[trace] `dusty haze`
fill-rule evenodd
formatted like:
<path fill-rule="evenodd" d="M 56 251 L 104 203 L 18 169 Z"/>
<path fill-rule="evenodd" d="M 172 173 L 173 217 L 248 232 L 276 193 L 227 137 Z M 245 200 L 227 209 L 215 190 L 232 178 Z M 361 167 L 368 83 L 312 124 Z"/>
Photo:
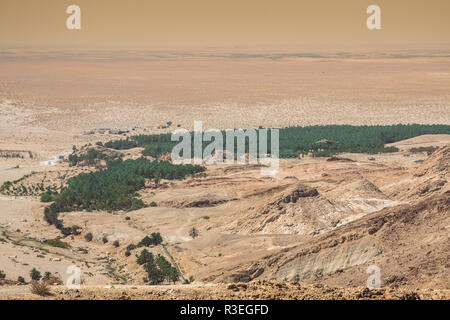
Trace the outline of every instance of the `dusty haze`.
<path fill-rule="evenodd" d="M 448 48 L 450 36 L 450 3 L 446 0 L 401 0 L 376 2 L 381 8 L 382 30 L 370 31 L 366 28 L 366 8 L 375 1 L 367 0 L 317 0 L 313 1 L 285 0 L 214 1 L 204 0 L 181 1 L 169 0 L 131 0 L 126 2 L 118 0 L 73 0 L 23 0 L 7 1 L 0 2 L 0 47 L 40 48 L 69 47 L 88 48 L 97 47 L 146 48 L 175 47 L 180 48 L 214 46 L 267 46 L 272 48 L 291 47 L 303 49 L 312 46 L 351 46 L 383 49 L 387 45 L 412 45 L 418 47 L 433 44 Z M 66 29 L 66 8 L 73 4 L 80 5 L 82 14 L 82 31 L 70 31 Z"/>

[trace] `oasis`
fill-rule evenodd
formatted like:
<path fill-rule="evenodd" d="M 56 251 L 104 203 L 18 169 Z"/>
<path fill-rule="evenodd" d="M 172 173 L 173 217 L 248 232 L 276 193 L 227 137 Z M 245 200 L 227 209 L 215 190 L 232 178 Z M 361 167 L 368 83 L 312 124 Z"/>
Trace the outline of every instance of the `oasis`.
<path fill-rule="evenodd" d="M 229 164 L 246 164 L 244 163 L 268 165 L 269 167 L 261 167 L 261 173 L 265 175 L 273 175 L 278 172 L 279 162 L 279 129 L 270 129 L 270 151 L 268 151 L 268 129 L 258 129 L 258 134 L 256 129 L 230 129 L 223 131 L 212 129 L 208 130 L 203 133 L 203 125 L 201 121 L 194 121 L 194 125 L 193 140 L 190 132 L 180 127 L 171 134 L 171 141 L 178 142 L 171 151 L 171 158 L 174 164 L 189 164 L 193 162 L 195 164 L 218 164 L 222 163 Z M 203 147 L 203 142 L 212 142 L 204 148 Z M 224 150 L 224 133 L 225 135 L 225 144 L 226 148 Z M 192 150 L 192 140 L 194 145 Z M 248 137 L 248 143 L 245 142 Z"/>

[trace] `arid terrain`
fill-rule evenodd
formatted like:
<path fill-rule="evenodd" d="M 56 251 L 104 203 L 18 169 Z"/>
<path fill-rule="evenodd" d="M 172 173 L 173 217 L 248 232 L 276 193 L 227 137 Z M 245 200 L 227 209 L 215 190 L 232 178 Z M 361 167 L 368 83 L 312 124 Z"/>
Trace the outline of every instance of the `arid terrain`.
<path fill-rule="evenodd" d="M 65 223 L 82 227 L 82 234 L 63 238 L 67 248 L 52 247 L 45 241 L 62 236 L 58 230 L 43 220 L 45 203 L 40 202 L 39 193 L 24 196 L 0 194 L 0 268 L 7 276 L 0 283 L 0 299 L 36 299 L 40 297 L 30 293 L 29 287 L 16 281 L 20 275 L 29 283 L 29 272 L 33 267 L 43 273 L 48 271 L 65 281 L 67 267 L 74 264 L 82 268 L 83 288 L 69 291 L 64 285 L 53 286 L 51 299 L 420 299 L 450 299 L 450 229 L 450 135 L 425 135 L 394 143 L 399 152 L 372 155 L 362 154 L 340 154 L 335 158 L 315 158 L 281 159 L 279 174 L 272 176 L 262 176 L 258 165 L 209 165 L 204 175 L 180 181 L 166 181 L 139 192 L 143 200 L 158 205 L 129 212 L 67 212 L 60 215 Z M 444 55 L 403 57 L 393 55 L 369 57 L 352 56 L 284 57 L 192 57 L 182 59 L 178 55 L 131 60 L 75 55 L 64 59 L 57 54 L 33 59 L 28 55 L 14 52 L 0 55 L 0 184 L 11 180 L 16 187 L 61 186 L 72 176 L 97 169 L 88 165 L 69 166 L 68 162 L 60 159 L 78 147 L 141 133 L 170 132 L 178 125 L 191 130 L 194 120 L 202 120 L 208 128 L 282 127 L 291 125 L 350 124 L 358 125 L 407 123 L 450 124 L 450 59 Z M 137 249 L 126 257 L 126 247 L 153 232 L 162 233 L 163 244 L 148 249 L 164 256 L 182 272 L 180 282 L 172 285 L 148 286 L 144 282 L 145 271 L 136 262 Z M 381 269 L 381 289 L 371 291 L 366 288 L 367 268 L 373 264 Z M 137 148 L 125 151 L 126 158 L 138 158 L 142 149 Z M 194 227 L 199 237 L 192 238 L 189 232 Z M 84 238 L 91 232 L 94 239 L 89 242 Z M 160 127 L 170 121 L 174 124 L 168 128 Z M 412 151 L 421 147 L 431 151 Z"/>
<path fill-rule="evenodd" d="M 169 121 L 188 129 L 192 128 L 194 120 L 202 120 L 206 128 L 284 127 L 289 125 L 350 124 L 360 125 L 410 123 L 433 124 L 446 124 L 450 122 L 449 105 L 450 67 L 448 50 L 435 50 L 347 52 L 309 52 L 295 51 L 269 53 L 248 51 L 214 52 L 161 52 L 121 51 L 117 52 L 49 51 L 24 52 L 16 50 L 5 50 L 0 53 L 0 113 L 7 123 L 17 125 L 25 122 L 28 127 L 38 127 L 65 133 L 78 134 L 100 128 L 124 129 L 133 127 L 154 128 Z"/>

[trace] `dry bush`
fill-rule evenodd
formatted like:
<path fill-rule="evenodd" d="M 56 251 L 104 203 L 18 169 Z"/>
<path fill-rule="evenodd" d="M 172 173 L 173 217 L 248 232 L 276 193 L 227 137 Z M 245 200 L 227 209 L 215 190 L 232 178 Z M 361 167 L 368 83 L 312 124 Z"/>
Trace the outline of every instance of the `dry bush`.
<path fill-rule="evenodd" d="M 30 285 L 31 286 L 30 289 L 31 293 L 42 296 L 47 296 L 51 295 L 50 288 L 47 282 L 43 281 L 42 282 L 38 281 L 32 281 Z"/>
<path fill-rule="evenodd" d="M 60 277 L 53 275 L 51 275 L 51 276 L 44 280 L 43 281 L 47 283 L 49 285 L 62 285 L 63 283 L 62 279 Z"/>

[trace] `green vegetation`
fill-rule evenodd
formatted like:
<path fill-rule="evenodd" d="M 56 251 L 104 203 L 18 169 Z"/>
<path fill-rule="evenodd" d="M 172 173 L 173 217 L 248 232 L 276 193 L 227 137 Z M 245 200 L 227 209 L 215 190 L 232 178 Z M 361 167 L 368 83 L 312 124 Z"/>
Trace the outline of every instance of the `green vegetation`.
<path fill-rule="evenodd" d="M 21 150 L 0 150 L 0 158 L 4 158 L 8 159 L 11 158 L 24 159 L 28 156 L 29 159 L 33 159 L 34 157 L 33 153 L 31 151 Z"/>
<path fill-rule="evenodd" d="M 138 199 L 136 192 L 144 187 L 145 183 L 145 179 L 183 179 L 187 176 L 199 172 L 204 171 L 204 167 L 189 165 L 174 165 L 168 162 L 161 162 L 155 161 L 151 162 L 143 158 L 135 160 L 128 160 L 120 164 L 107 169 L 86 174 L 81 174 L 68 180 L 66 189 L 57 197 L 55 202 L 52 206 L 59 212 L 63 211 L 86 210 L 132 210 L 144 207 L 142 200 Z"/>
<path fill-rule="evenodd" d="M 330 156 L 341 152 L 364 153 L 373 154 L 383 152 L 394 152 L 399 150 L 393 147 L 385 147 L 385 144 L 392 143 L 424 134 L 431 134 L 450 133 L 450 125 L 415 125 L 368 126 L 331 125 L 325 126 L 297 127 L 284 128 L 280 130 L 280 157 L 284 158 L 293 157 L 311 152 L 314 156 Z"/>
<path fill-rule="evenodd" d="M 131 255 L 131 251 L 136 249 L 139 247 L 146 247 L 155 246 L 161 244 L 163 241 L 162 236 L 158 233 L 153 233 L 149 236 L 145 236 L 137 245 L 133 244 L 129 244 L 126 248 L 125 256 L 127 257 Z M 146 263 L 145 260 L 148 256 L 147 254 L 148 252 L 145 248 L 141 253 L 141 258 L 137 259 L 143 263 L 139 263 L 142 264 Z"/>
<path fill-rule="evenodd" d="M 40 200 L 42 202 L 53 202 L 55 198 L 55 194 L 58 194 L 50 191 L 46 191 L 48 192 L 42 194 Z"/>
<path fill-rule="evenodd" d="M 146 249 L 142 250 L 140 255 L 137 258 L 137 263 L 140 265 L 144 265 L 144 264 L 149 262 L 153 262 L 154 260 L 153 254 L 151 253 Z"/>
<path fill-rule="evenodd" d="M 152 245 L 158 245 L 162 243 L 163 242 L 162 235 L 161 237 L 160 233 L 152 233 L 150 237 L 149 236 L 145 236 L 138 244 L 138 247 L 144 247 L 142 246 L 148 247 Z"/>
<path fill-rule="evenodd" d="M 0 270 L 0 280 L 3 279 L 7 278 L 6 277 L 6 275 L 3 270 Z"/>
<path fill-rule="evenodd" d="M 128 139 L 120 140 L 116 140 L 110 141 L 104 144 L 105 147 L 117 150 L 125 150 L 134 148 L 138 146 L 136 141 Z"/>
<path fill-rule="evenodd" d="M 0 192 L 3 193 L 5 193 L 6 190 L 8 190 L 8 192 L 13 183 L 10 181 L 5 181 L 0 188 Z"/>
<path fill-rule="evenodd" d="M 137 248 L 137 246 L 135 244 L 131 244 L 127 246 L 126 249 L 125 256 L 128 257 L 131 255 L 131 251 Z"/>
<path fill-rule="evenodd" d="M 153 180 L 170 179 L 183 179 L 188 176 L 205 170 L 204 167 L 192 165 L 175 165 L 165 161 L 150 161 L 144 158 L 140 158 L 135 160 L 127 160 L 121 163 L 100 171 L 88 173 L 83 173 L 71 178 L 67 182 L 67 186 L 55 198 L 53 203 L 44 209 L 44 217 L 47 222 L 56 226 L 65 235 L 73 234 L 73 228 L 68 228 L 64 227 L 62 221 L 57 218 L 59 212 L 103 210 L 111 211 L 118 210 L 136 210 L 146 206 L 137 193 L 141 189 L 145 186 L 146 179 Z"/>
<path fill-rule="evenodd" d="M 70 245 L 68 243 L 64 242 L 57 238 L 55 239 L 48 239 L 43 241 L 44 244 L 54 247 L 62 248 L 66 249 L 70 248 Z"/>
<path fill-rule="evenodd" d="M 172 143 L 164 143 L 162 144 L 154 144 L 146 145 L 142 153 L 145 156 L 150 156 L 156 158 L 158 158 L 163 155 L 171 152 L 172 148 L 175 145 Z"/>
<path fill-rule="evenodd" d="M 44 196 L 43 201 L 52 201 L 48 195 L 53 195 L 62 189 L 62 182 L 59 187 L 56 182 L 52 183 L 47 179 L 47 175 L 45 173 L 40 182 L 35 182 L 31 183 L 28 178 L 34 176 L 39 173 L 33 171 L 30 173 L 25 175 L 18 179 L 14 181 L 8 181 L 4 182 L 0 188 L 0 193 L 7 195 L 16 196 L 36 196 L 41 197 L 44 193 L 49 194 Z"/>
<path fill-rule="evenodd" d="M 157 207 L 157 206 L 156 202 L 152 201 L 149 206 L 152 207 Z"/>
<path fill-rule="evenodd" d="M 89 242 L 93 240 L 93 236 L 92 233 L 88 232 L 90 233 L 88 233 L 84 236 L 85 240 Z"/>
<path fill-rule="evenodd" d="M 412 124 L 410 125 L 368 126 L 334 125 L 299 127 L 289 127 L 280 129 L 279 135 L 280 149 L 280 158 L 286 158 L 297 157 L 301 154 L 311 153 L 315 156 L 330 156 L 342 152 L 365 153 L 373 154 L 383 152 L 394 152 L 398 149 L 391 147 L 385 147 L 385 144 L 391 143 L 425 134 L 450 134 L 450 125 L 424 125 Z M 157 134 L 153 135 L 136 135 L 123 140 L 116 140 L 105 143 L 105 147 L 120 150 L 140 147 L 144 148 L 143 155 L 147 156 L 158 157 L 171 151 L 178 142 L 171 142 L 171 134 Z M 268 151 L 270 154 L 270 129 L 268 129 Z M 204 149 L 210 142 L 203 142 Z M 246 141 L 246 152 L 248 152 L 248 141 Z M 236 141 L 234 153 L 237 147 Z"/>
<path fill-rule="evenodd" d="M 88 165 L 95 165 L 97 160 L 105 160 L 108 167 L 122 163 L 122 155 L 120 154 L 108 155 L 100 151 L 93 149 L 89 149 L 85 154 L 81 155 L 71 154 L 68 159 L 70 163 L 70 166 L 74 166 L 81 162 L 85 162 Z"/>
<path fill-rule="evenodd" d="M 133 244 L 131 244 L 127 246 L 127 251 L 131 251 L 137 248 L 137 246 Z"/>
<path fill-rule="evenodd" d="M 154 135 L 138 135 L 128 138 L 121 140 L 116 140 L 110 141 L 104 144 L 104 146 L 110 148 L 118 150 L 131 149 L 131 148 L 142 147 L 144 148 L 143 155 L 152 157 L 157 158 L 165 154 L 170 153 L 175 143 L 171 141 L 171 134 L 156 134 Z"/>
<path fill-rule="evenodd" d="M 55 184 L 50 186 L 44 187 L 44 182 L 45 178 L 39 183 L 31 185 L 24 185 L 25 180 L 26 180 L 37 173 L 33 171 L 29 174 L 27 174 L 18 179 L 14 181 L 5 181 L 0 188 L 0 193 L 7 195 L 18 196 L 40 196 L 44 192 L 51 194 L 57 190 L 57 186 Z"/>
<path fill-rule="evenodd" d="M 52 276 L 51 272 L 47 272 L 49 271 L 45 272 L 44 277 L 42 279 L 43 281 L 47 281 L 50 280 L 51 276 Z"/>
<path fill-rule="evenodd" d="M 117 248 L 118 247 L 120 246 L 120 242 L 117 240 L 116 239 L 113 243 L 113 246 Z"/>
<path fill-rule="evenodd" d="M 151 284 L 159 284 L 166 280 L 168 281 L 168 283 L 172 282 L 174 283 L 179 280 L 179 272 L 176 267 L 172 266 L 171 263 L 166 260 L 165 257 L 159 254 L 156 258 L 156 260 L 153 254 L 144 249 L 138 257 L 136 262 L 140 265 L 143 265 L 145 271 L 147 272 L 148 280 Z"/>
<path fill-rule="evenodd" d="M 41 274 L 37 269 L 33 268 L 30 272 L 30 276 L 33 281 L 38 281 L 42 278 Z"/>
<path fill-rule="evenodd" d="M 25 282 L 25 281 L 24 277 L 20 276 L 19 276 L 17 280 L 19 283 L 24 284 Z"/>

